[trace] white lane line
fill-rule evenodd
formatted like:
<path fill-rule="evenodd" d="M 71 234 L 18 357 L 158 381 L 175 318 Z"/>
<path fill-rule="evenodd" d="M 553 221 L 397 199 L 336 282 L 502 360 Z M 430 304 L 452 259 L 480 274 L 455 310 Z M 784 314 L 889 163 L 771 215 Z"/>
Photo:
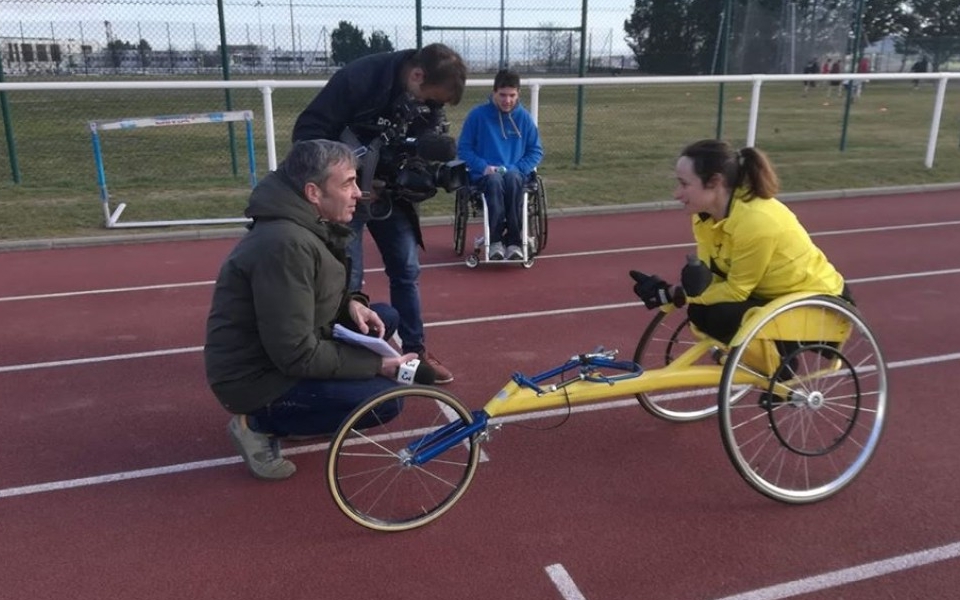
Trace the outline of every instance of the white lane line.
<path fill-rule="evenodd" d="M 212 285 L 214 281 L 201 281 L 129 287 L 101 289 L 54 293 L 0 297 L 0 302 L 5 302 L 64 298 L 78 296 L 133 292 L 144 291 L 150 291 Z"/>
<path fill-rule="evenodd" d="M 234 464 L 241 462 L 239 457 L 212 459 L 130 471 L 9 488 L 0 489 L 0 499 L 4 498 L 104 484 L 119 481 L 179 473 Z M 560 417 L 571 414 L 636 406 L 637 400 L 633 396 L 623 399 L 616 399 L 583 405 L 537 411 L 491 419 L 491 424 L 520 422 L 555 417 Z M 960 352 L 944 355 L 925 357 L 888 363 L 888 369 L 911 367 L 960 360 Z M 294 455 L 320 451 L 329 447 L 326 443 L 289 448 L 283 451 L 284 455 Z"/>
<path fill-rule="evenodd" d="M 827 573 L 722 598 L 717 600 L 778 600 L 838 587 L 847 584 L 915 568 L 936 562 L 960 557 L 960 542 L 947 545 Z"/>
<path fill-rule="evenodd" d="M 545 571 L 560 593 L 564 600 L 585 600 L 585 596 L 580 591 L 568 573 L 560 563 L 545 567 Z"/>
<path fill-rule="evenodd" d="M 36 369 L 49 368 L 115 361 L 166 356 L 199 352 L 203 351 L 203 346 L 188 347 L 124 354 L 93 357 L 14 365 L 0 366 L 0 373 L 32 370 Z"/>
<path fill-rule="evenodd" d="M 8 365 L 0 365 L 0 373 L 24 371 L 29 370 L 144 358 L 199 352 L 203 351 L 203 345 L 162 350 L 123 354 L 33 363 Z M 589 306 L 565 309 L 559 309 L 459 319 L 433 322 L 424 324 L 424 328 L 454 326 L 561 315 L 610 310 L 641 306 L 641 302 L 632 302 Z M 930 272 L 923 274 L 910 274 L 880 277 L 869 279 L 865 278 L 848 280 L 850 283 L 854 283 L 954 273 L 960 273 L 960 268 L 946 271 Z"/>
<path fill-rule="evenodd" d="M 147 352 L 135 352 L 128 354 L 113 354 L 106 356 L 93 356 L 86 358 L 75 358 L 45 362 L 20 364 L 16 365 L 0 365 L 0 373 L 13 373 L 19 371 L 31 371 L 35 369 L 46 369 L 107 362 L 122 360 L 132 360 L 140 358 L 155 358 L 159 356 L 169 356 L 177 354 L 187 354 L 203 351 L 203 346 L 187 346 L 182 348 L 170 348 L 166 350 L 154 350 Z M 458 319 L 454 321 L 440 321 L 424 324 L 424 327 L 447 327 L 453 325 L 466 325 L 491 321 L 502 321 L 510 319 L 523 319 L 552 316 L 582 312 L 593 312 L 603 310 L 611 310 L 639 305 L 639 301 L 620 304 L 607 304 L 577 308 L 521 313 L 491 317 L 478 317 L 470 319 Z M 945 360 L 954 360 L 955 354 L 943 354 L 941 358 L 931 359 L 921 358 L 917 364 L 926 364 L 930 362 L 941 362 Z M 887 363 L 888 367 L 897 363 Z"/>
<path fill-rule="evenodd" d="M 120 481 L 180 473 L 241 463 L 242 459 L 238 456 L 234 457 L 204 460 L 102 475 L 9 488 L 0 489 L 0 499 L 5 498 L 105 484 Z M 491 423 L 511 423 L 564 415 L 568 413 L 577 413 L 619 408 L 636 405 L 637 400 L 632 397 L 628 399 L 613 400 L 601 403 L 535 412 L 493 419 Z M 329 448 L 329 443 L 305 445 L 284 449 L 283 456 L 289 456 L 322 451 Z"/>
<path fill-rule="evenodd" d="M 102 289 L 15 296 L 0 296 L 0 303 L 6 302 L 61 298 L 77 296 L 147 291 L 213 285 L 213 280 L 202 281 Z M 571 258 L 654 251 L 694 247 L 692 242 L 628 247 L 611 249 L 551 254 L 538 256 L 536 260 Z M 836 230 L 811 233 L 811 237 L 844 235 L 853 234 L 909 230 L 959 225 L 960 221 L 948 221 Z M 443 268 L 462 265 L 463 261 L 423 264 L 420 269 Z M 365 269 L 364 273 L 375 273 L 384 272 L 383 268 Z"/>

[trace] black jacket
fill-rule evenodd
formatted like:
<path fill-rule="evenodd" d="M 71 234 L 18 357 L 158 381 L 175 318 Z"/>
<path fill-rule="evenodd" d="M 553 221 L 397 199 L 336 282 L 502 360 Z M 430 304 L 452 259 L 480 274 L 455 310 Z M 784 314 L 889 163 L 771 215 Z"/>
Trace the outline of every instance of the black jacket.
<path fill-rule="evenodd" d="M 353 61 L 335 72 L 317 95 L 298 117 L 293 130 L 293 141 L 320 139 L 343 141 L 344 130 L 349 127 L 361 144 L 367 145 L 385 131 L 392 128 L 404 129 L 407 136 L 414 137 L 423 132 L 439 128 L 445 121 L 443 106 L 430 102 L 413 102 L 416 108 L 416 118 L 405 123 L 397 123 L 397 106 L 406 99 L 405 83 L 402 79 L 404 68 L 416 53 L 415 49 L 369 55 Z M 394 210 L 402 210 L 412 221 L 418 244 L 423 247 L 416 205 L 405 201 L 394 202 Z"/>

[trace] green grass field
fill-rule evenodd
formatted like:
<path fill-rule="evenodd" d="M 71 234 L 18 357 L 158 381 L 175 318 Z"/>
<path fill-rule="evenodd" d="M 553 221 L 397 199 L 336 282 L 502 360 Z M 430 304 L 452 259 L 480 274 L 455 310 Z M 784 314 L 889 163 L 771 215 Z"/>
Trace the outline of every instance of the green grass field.
<path fill-rule="evenodd" d="M 928 84 L 915 91 L 907 81 L 870 83 L 851 111 L 845 152 L 839 151 L 845 99 L 826 98 L 826 87 L 817 87 L 804 97 L 799 83 L 768 83 L 764 84 L 756 145 L 768 152 L 781 174 L 784 192 L 830 190 L 960 181 L 960 84 L 950 86 L 943 114 L 934 168 L 926 169 L 923 164 L 932 116 L 935 88 Z M 547 156 L 541 168 L 551 207 L 599 206 L 669 200 L 673 184 L 672 168 L 678 151 L 690 141 L 716 135 L 718 84 L 603 86 L 585 88 L 580 165 L 576 165 L 576 87 L 542 88 L 539 119 Z M 0 239 L 104 235 L 88 120 L 224 110 L 223 90 L 126 91 L 8 92 L 22 181 L 13 185 L 5 143 L 0 150 Z M 101 133 L 107 179 L 113 203 L 128 202 L 123 221 L 239 216 L 249 193 L 243 125 L 236 125 L 238 175 L 233 176 L 226 125 L 202 125 Z M 278 157 L 283 157 L 295 117 L 314 95 L 312 90 L 277 89 L 273 94 Z M 750 93 L 749 85 L 725 85 L 724 137 L 739 146 L 745 143 Z M 254 110 L 257 170 L 262 175 L 266 169 L 261 96 L 257 90 L 232 90 L 232 108 Z M 487 90 L 469 88 L 462 104 L 447 111 L 456 134 L 468 108 L 486 98 Z M 443 194 L 421 205 L 425 215 L 452 215 L 451 197 Z"/>

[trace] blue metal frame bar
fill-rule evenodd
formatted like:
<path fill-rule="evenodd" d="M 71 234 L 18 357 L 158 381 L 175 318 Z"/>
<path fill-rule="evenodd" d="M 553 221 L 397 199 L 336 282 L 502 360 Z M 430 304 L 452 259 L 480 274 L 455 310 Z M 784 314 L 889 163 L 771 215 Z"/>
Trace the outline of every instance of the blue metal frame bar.
<path fill-rule="evenodd" d="M 486 428 L 488 424 L 489 417 L 482 409 L 471 413 L 475 420 L 466 426 L 461 419 L 452 422 L 408 445 L 408 449 L 413 455 L 410 462 L 415 465 L 421 465 L 431 460 L 447 450 L 460 443 Z"/>
<path fill-rule="evenodd" d="M 581 380 L 596 382 L 611 383 L 618 380 L 640 376 L 643 370 L 640 365 L 632 361 L 617 361 L 603 354 L 582 354 L 572 358 L 562 365 L 533 376 L 528 377 L 518 372 L 511 377 L 517 385 L 535 390 L 539 394 L 547 393 L 538 384 L 575 369 L 580 370 L 580 377 L 561 382 L 560 387 L 563 383 Z M 624 371 L 621 375 L 607 376 L 590 372 L 596 368 L 606 368 Z"/>

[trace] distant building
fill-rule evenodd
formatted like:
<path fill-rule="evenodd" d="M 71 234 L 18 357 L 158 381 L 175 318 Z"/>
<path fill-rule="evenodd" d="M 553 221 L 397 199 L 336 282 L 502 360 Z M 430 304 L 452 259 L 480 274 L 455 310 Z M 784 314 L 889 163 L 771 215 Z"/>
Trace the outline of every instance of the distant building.
<path fill-rule="evenodd" d="M 91 56 L 100 52 L 100 45 L 96 42 L 84 42 L 74 39 L 24 38 L 0 37 L 0 54 L 2 54 L 4 70 L 6 74 L 29 74 L 56 73 L 66 70 L 70 71 L 81 69 Z"/>

